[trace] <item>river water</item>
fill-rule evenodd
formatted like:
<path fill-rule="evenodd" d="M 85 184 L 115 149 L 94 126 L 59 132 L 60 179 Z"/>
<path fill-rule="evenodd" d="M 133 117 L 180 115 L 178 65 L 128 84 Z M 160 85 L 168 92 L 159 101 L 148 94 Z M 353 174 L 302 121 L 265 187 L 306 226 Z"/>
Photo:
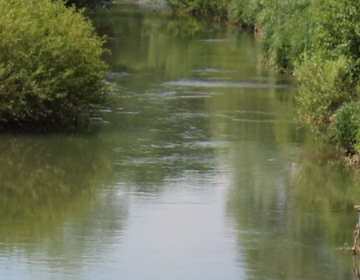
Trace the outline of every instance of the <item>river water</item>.
<path fill-rule="evenodd" d="M 358 217 L 352 206 L 360 202 L 360 192 L 356 177 L 336 160 L 336 152 L 319 141 L 294 121 L 294 97 L 297 87 L 291 79 L 261 66 L 259 44 L 253 35 L 228 27 L 189 18 L 176 18 L 163 13 L 123 8 L 92 16 L 99 32 L 108 35 L 107 46 L 112 52 L 105 57 L 113 69 L 108 79 L 116 84 L 113 90 L 113 105 L 91 119 L 91 132 L 71 135 L 24 135 L 0 134 L 0 279 L 19 279 L 24 280 L 53 279 L 200 280 L 270 279 L 354 279 L 358 261 L 348 251 L 338 251 L 338 247 L 351 246 L 352 232 Z"/>

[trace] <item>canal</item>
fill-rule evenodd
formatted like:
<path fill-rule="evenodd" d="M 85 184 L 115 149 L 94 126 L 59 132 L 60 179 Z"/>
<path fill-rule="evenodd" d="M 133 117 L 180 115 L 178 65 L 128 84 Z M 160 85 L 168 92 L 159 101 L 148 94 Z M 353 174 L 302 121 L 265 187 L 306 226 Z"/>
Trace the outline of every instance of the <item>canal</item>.
<path fill-rule="evenodd" d="M 107 81 L 114 83 L 112 106 L 91 117 L 89 132 L 72 134 L 18 134 L 4 133 L 0 135 L 0 279 L 32 280 L 47 279 L 165 280 L 306 279 L 355 279 L 354 267 L 358 267 L 358 260 L 348 252 L 336 248 L 350 246 L 358 214 L 353 209 L 353 204 L 360 204 L 360 190 L 357 177 L 340 162 L 333 147 L 328 147 L 295 121 L 294 104 L 296 85 L 292 79 L 264 67 L 261 63 L 259 42 L 253 35 L 233 27 L 184 17 L 174 17 L 162 12 L 121 8 L 91 16 L 99 33 L 108 35 L 106 46 L 111 52 L 105 57 L 112 69 Z"/>

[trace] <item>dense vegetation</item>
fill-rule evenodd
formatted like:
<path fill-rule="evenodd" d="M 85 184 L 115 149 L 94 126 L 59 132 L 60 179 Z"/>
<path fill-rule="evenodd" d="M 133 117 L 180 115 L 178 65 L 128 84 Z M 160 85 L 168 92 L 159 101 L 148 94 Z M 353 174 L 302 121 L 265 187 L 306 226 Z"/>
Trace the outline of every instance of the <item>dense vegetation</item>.
<path fill-rule="evenodd" d="M 360 66 L 360 12 L 358 0 L 326 0 L 322 1 L 308 0 L 270 0 L 266 1 L 256 0 L 167 0 L 171 7 L 180 11 L 203 15 L 214 15 L 214 10 L 221 4 L 219 15 L 243 26 L 260 29 L 260 36 L 263 61 L 279 70 L 293 73 L 299 84 L 299 92 L 297 96 L 297 110 L 299 119 L 304 123 L 309 125 L 317 133 L 326 134 L 330 140 L 352 154 L 360 151 L 360 117 L 359 88 Z"/>
<path fill-rule="evenodd" d="M 101 58 L 103 54 L 103 40 L 97 36 L 91 23 L 82 13 L 75 12 L 75 8 L 66 8 L 63 1 L 33 0 L 26 1 L 6 0 L 0 0 L 0 125 L 22 125 L 27 124 L 44 125 L 65 123 L 74 118 L 78 112 L 86 110 L 93 105 L 105 104 L 107 100 L 107 86 L 103 81 L 108 67 Z"/>
<path fill-rule="evenodd" d="M 65 6 L 68 7 L 75 6 L 76 8 L 77 9 L 86 8 L 90 9 L 94 9 L 99 6 L 102 7 L 110 7 L 114 0 L 66 0 L 65 2 Z M 57 0 L 53 0 L 55 1 Z"/>

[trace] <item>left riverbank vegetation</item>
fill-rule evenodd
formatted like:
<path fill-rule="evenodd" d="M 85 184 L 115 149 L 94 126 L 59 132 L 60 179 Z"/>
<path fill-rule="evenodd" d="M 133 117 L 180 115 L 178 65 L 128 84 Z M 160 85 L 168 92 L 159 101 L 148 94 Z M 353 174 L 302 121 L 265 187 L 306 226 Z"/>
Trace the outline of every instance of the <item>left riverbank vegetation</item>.
<path fill-rule="evenodd" d="M 359 99 L 360 87 L 360 17 L 359 1 L 354 0 L 325 0 L 321 1 L 311 0 L 295 0 L 291 1 L 283 0 L 188 0 L 168 0 L 169 6 L 177 11 L 200 15 L 217 15 L 239 25 L 259 31 L 263 61 L 279 71 L 292 73 L 298 82 L 297 113 L 299 120 L 303 123 L 310 126 L 314 132 L 326 135 L 330 141 L 342 148 L 349 155 L 359 154 L 360 148 L 360 103 Z M 219 13 L 214 12 L 219 8 Z"/>
<path fill-rule="evenodd" d="M 112 0 L 65 0 L 64 3 L 66 7 L 71 7 L 73 6 L 78 10 L 83 8 L 93 10 L 98 7 L 108 8 L 116 1 Z M 59 1 L 57 0 L 52 0 L 55 1 Z"/>
<path fill-rule="evenodd" d="M 25 127 L 33 127 L 66 126 L 73 125 L 79 112 L 83 113 L 95 107 L 107 104 L 109 96 L 109 87 L 104 79 L 108 69 L 107 64 L 102 60 L 104 39 L 97 35 L 91 22 L 84 14 L 84 10 L 77 11 L 76 6 L 66 7 L 64 1 L 34 0 L 25 1 L 7 0 L 0 0 L 0 124 L 2 128 Z"/>

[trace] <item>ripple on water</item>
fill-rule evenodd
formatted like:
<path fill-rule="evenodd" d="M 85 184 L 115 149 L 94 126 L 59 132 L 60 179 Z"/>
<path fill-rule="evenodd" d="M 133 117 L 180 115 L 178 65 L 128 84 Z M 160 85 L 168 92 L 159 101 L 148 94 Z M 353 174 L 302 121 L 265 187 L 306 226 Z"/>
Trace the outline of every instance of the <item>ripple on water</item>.
<path fill-rule="evenodd" d="M 203 68 L 201 69 L 195 69 L 191 72 L 200 73 L 233 73 L 238 71 L 235 70 L 226 70 L 214 68 Z"/>
<path fill-rule="evenodd" d="M 220 88 L 281 88 L 288 87 L 287 85 L 283 84 L 260 83 L 250 82 L 246 81 L 236 82 L 216 81 L 212 81 L 190 80 L 179 80 L 177 81 L 171 81 L 163 83 L 164 86 L 168 86 L 189 87 L 196 87 L 215 88 L 213 87 Z"/>

